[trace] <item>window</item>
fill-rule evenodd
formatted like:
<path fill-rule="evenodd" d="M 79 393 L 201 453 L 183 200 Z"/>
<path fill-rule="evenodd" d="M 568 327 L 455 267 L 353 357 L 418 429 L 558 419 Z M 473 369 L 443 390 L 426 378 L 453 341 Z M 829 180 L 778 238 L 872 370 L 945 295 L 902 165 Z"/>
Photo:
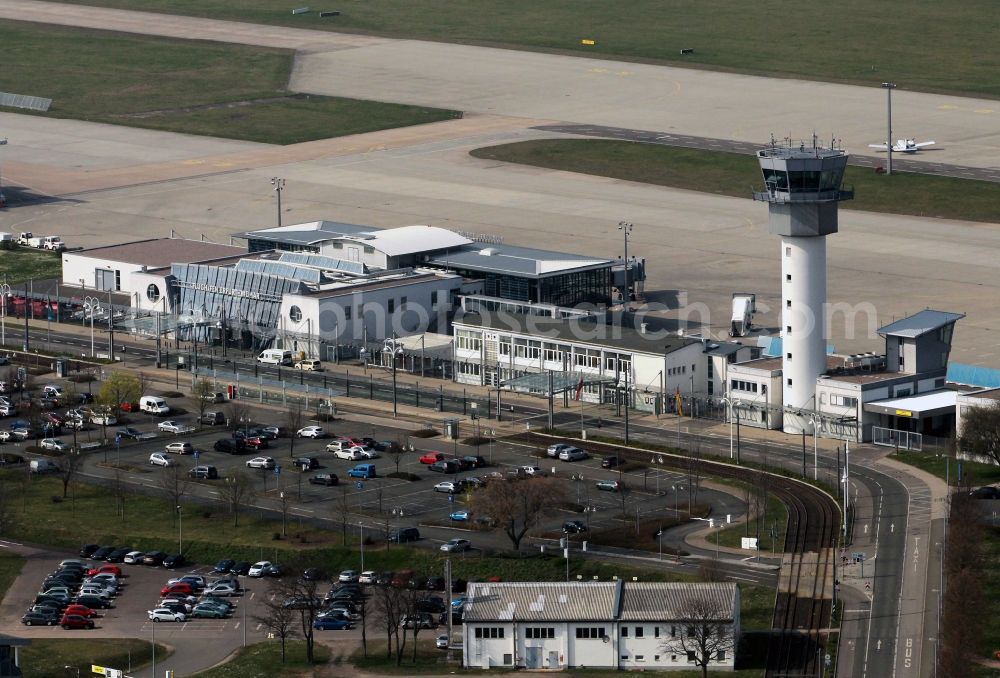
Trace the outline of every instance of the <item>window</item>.
<path fill-rule="evenodd" d="M 482 344 L 482 338 L 480 334 L 464 331 L 458 331 L 456 338 L 456 345 L 458 349 L 463 349 L 467 350 L 480 351 Z"/>
<path fill-rule="evenodd" d="M 660 635 L 660 627 L 655 625 L 654 630 L 654 637 L 659 639 Z M 657 658 L 658 660 L 658 655 Z"/>
<path fill-rule="evenodd" d="M 578 627 L 576 630 L 576 638 L 581 639 L 603 639 L 606 635 L 604 627 Z"/>
<path fill-rule="evenodd" d="M 791 274 L 786 274 L 786 280 L 787 282 L 791 282 L 792 278 Z"/>
<path fill-rule="evenodd" d="M 788 378 L 787 381 L 787 385 L 791 387 L 793 385 L 793 381 L 792 378 Z"/>
<path fill-rule="evenodd" d="M 859 400 L 855 397 L 850 397 L 837 394 L 830 394 L 830 404 L 833 406 L 838 406 L 852 408 L 856 408 Z"/>
<path fill-rule="evenodd" d="M 672 638 L 676 637 L 676 626 L 671 625 L 670 630 L 670 635 Z M 676 658 L 675 655 L 674 658 Z"/>
<path fill-rule="evenodd" d="M 661 661 L 660 660 L 660 655 L 655 655 L 654 657 L 654 661 L 657 662 Z"/>
<path fill-rule="evenodd" d="M 345 306 L 344 309 L 344 315 L 346 320 L 350 320 L 352 317 L 352 306 Z"/>
<path fill-rule="evenodd" d="M 785 250 L 785 255 L 786 257 L 790 257 L 792 252 L 791 251 L 791 247 L 786 247 Z"/>
<path fill-rule="evenodd" d="M 303 315 L 300 307 L 294 305 L 289 308 L 289 319 L 293 322 L 301 322 Z"/>
<path fill-rule="evenodd" d="M 634 662 L 645 662 L 644 655 L 636 655 L 634 660 L 636 661 Z"/>
<path fill-rule="evenodd" d="M 525 630 L 525 639 L 553 639 L 555 636 L 554 627 L 527 627 Z"/>
<path fill-rule="evenodd" d="M 634 637 L 636 638 L 640 638 L 644 637 L 644 627 L 640 626 L 636 626 L 638 627 L 635 627 L 635 633 Z"/>
<path fill-rule="evenodd" d="M 790 352 L 786 353 L 786 358 L 789 360 L 793 359 L 792 358 L 792 354 L 793 353 Z"/>
<path fill-rule="evenodd" d="M 146 294 L 147 298 L 151 303 L 155 303 L 159 301 L 160 297 L 160 290 L 156 284 L 151 284 L 147 286 Z"/>
<path fill-rule="evenodd" d="M 792 330 L 792 326 L 786 326 L 786 334 L 791 334 Z"/>
<path fill-rule="evenodd" d="M 373 254 L 375 251 L 374 247 L 365 245 L 367 246 L 364 246 L 364 253 L 367 254 Z"/>
<path fill-rule="evenodd" d="M 726 654 L 725 650 L 718 650 L 717 654 L 716 655 L 716 661 L 726 661 Z"/>
<path fill-rule="evenodd" d="M 695 637 L 696 633 L 696 627 L 692 625 L 686 628 L 687 637 Z"/>
<path fill-rule="evenodd" d="M 671 662 L 676 662 L 677 660 L 677 656 L 676 654 L 672 654 L 671 657 Z"/>
<path fill-rule="evenodd" d="M 502 627 L 477 627 L 474 634 L 476 638 L 481 638 L 502 639 L 505 637 L 504 633 L 505 629 Z"/>
<path fill-rule="evenodd" d="M 507 653 L 503 655 L 503 664 L 506 665 L 512 665 L 513 662 L 512 655 L 513 654 Z"/>
<path fill-rule="evenodd" d="M 731 389 L 735 391 L 741 391 L 753 393 L 758 393 L 758 385 L 757 383 L 739 380 L 733 380 L 731 383 Z"/>
<path fill-rule="evenodd" d="M 389 298 L 388 303 L 387 310 L 389 314 L 394 313 L 395 309 L 395 299 L 390 299 Z"/>
<path fill-rule="evenodd" d="M 690 650 L 686 652 L 687 656 L 687 661 L 692 662 L 696 661 L 695 651 L 691 650 Z"/>
<path fill-rule="evenodd" d="M 628 627 L 626 626 L 622 626 L 621 629 L 620 635 L 623 639 L 624 638 L 628 637 Z"/>
<path fill-rule="evenodd" d="M 115 270 L 115 288 L 116 292 L 121 290 L 121 270 Z"/>
<path fill-rule="evenodd" d="M 401 310 L 406 306 L 407 302 L 407 298 L 404 294 L 400 299 L 400 306 Z"/>
<path fill-rule="evenodd" d="M 786 302 L 786 308 L 790 308 L 789 309 L 792 307 L 792 303 L 790 299 L 787 299 Z"/>
<path fill-rule="evenodd" d="M 343 243 L 339 242 L 334 242 L 333 245 L 333 249 L 337 249 L 342 250 L 343 248 Z"/>

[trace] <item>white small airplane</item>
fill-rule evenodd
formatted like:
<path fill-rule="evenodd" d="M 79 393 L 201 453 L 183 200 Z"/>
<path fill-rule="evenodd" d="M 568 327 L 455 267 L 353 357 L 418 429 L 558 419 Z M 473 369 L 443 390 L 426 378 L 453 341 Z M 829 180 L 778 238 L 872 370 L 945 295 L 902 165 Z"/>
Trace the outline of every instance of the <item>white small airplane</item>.
<path fill-rule="evenodd" d="M 903 153 L 914 153 L 923 148 L 929 146 L 934 145 L 935 141 L 918 142 L 914 139 L 899 139 L 892 147 L 892 152 Z M 875 148 L 884 151 L 888 150 L 887 144 L 869 144 L 869 148 Z"/>

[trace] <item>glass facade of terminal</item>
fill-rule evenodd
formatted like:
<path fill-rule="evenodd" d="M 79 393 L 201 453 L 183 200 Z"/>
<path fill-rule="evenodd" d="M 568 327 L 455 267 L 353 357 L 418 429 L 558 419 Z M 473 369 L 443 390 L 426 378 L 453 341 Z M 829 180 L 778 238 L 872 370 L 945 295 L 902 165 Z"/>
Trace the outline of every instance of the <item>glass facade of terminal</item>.
<path fill-rule="evenodd" d="M 579 271 L 537 279 L 529 277 L 448 267 L 454 272 L 467 278 L 482 280 L 484 284 L 484 295 L 517 301 L 536 303 L 544 303 L 567 307 L 585 303 L 596 304 L 606 304 L 611 302 L 611 267 L 583 271 Z"/>

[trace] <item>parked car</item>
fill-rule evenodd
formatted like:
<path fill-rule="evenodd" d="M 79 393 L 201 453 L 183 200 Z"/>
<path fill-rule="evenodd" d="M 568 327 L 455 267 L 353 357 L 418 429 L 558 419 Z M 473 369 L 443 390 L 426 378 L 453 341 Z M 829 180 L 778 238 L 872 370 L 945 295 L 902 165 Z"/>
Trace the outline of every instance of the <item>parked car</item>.
<path fill-rule="evenodd" d="M 232 583 L 228 582 L 217 582 L 205 589 L 203 593 L 206 595 L 217 596 L 234 596 L 239 595 L 243 592 L 239 587 Z"/>
<path fill-rule="evenodd" d="M 319 468 L 320 466 L 319 460 L 315 457 L 299 457 L 294 461 L 294 466 L 303 472 L 305 472 Z"/>
<path fill-rule="evenodd" d="M 308 482 L 311 484 L 327 486 L 335 486 L 339 484 L 338 476 L 335 474 L 323 473 L 325 474 L 317 474 L 310 477 Z"/>
<path fill-rule="evenodd" d="M 141 564 L 144 556 L 144 552 L 133 550 L 126 554 L 123 560 L 124 563 L 129 564 Z"/>
<path fill-rule="evenodd" d="M 995 500 L 1000 499 L 1000 489 L 992 486 L 984 486 L 970 492 L 970 497 L 977 499 Z"/>
<path fill-rule="evenodd" d="M 211 605 L 200 604 L 195 606 L 189 615 L 191 619 L 198 618 L 222 619 L 227 616 L 227 612 L 224 610 L 215 606 Z"/>
<path fill-rule="evenodd" d="M 616 455 L 607 456 L 602 459 L 601 464 L 602 468 L 615 468 L 625 463 L 623 458 Z"/>
<path fill-rule="evenodd" d="M 433 489 L 436 492 L 444 492 L 450 494 L 454 494 L 460 492 L 460 488 L 458 483 L 450 481 L 443 481 L 434 485 Z"/>
<path fill-rule="evenodd" d="M 165 451 L 172 454 L 187 455 L 195 453 L 192 443 L 179 441 L 168 443 L 165 447 Z"/>
<path fill-rule="evenodd" d="M 453 512 L 448 517 L 453 521 L 463 522 L 468 520 L 470 515 L 469 511 L 465 510 L 461 510 Z"/>
<path fill-rule="evenodd" d="M 239 561 L 231 567 L 230 572 L 231 574 L 243 576 L 248 576 L 250 570 L 252 566 L 248 561 Z"/>
<path fill-rule="evenodd" d="M 114 550 L 106 557 L 106 561 L 112 563 L 120 563 L 124 562 L 125 556 L 133 550 L 128 547 L 123 547 Z"/>
<path fill-rule="evenodd" d="M 218 470 L 215 466 L 209 465 L 200 465 L 192 468 L 188 473 L 189 477 L 196 479 L 206 479 L 210 480 L 219 478 Z"/>
<path fill-rule="evenodd" d="M 117 430 L 115 436 L 126 439 L 138 440 L 143 435 L 142 432 L 137 429 L 130 427 L 122 427 Z"/>
<path fill-rule="evenodd" d="M 168 569 L 171 569 L 182 566 L 186 564 L 186 557 L 182 554 L 173 554 L 163 558 L 163 566 Z"/>
<path fill-rule="evenodd" d="M 420 539 L 420 531 L 415 527 L 403 527 L 389 533 L 389 541 L 395 543 L 403 543 L 412 541 L 416 541 Z"/>
<path fill-rule="evenodd" d="M 619 482 L 615 480 L 601 480 L 596 482 L 596 489 L 604 491 L 616 492 L 619 491 Z"/>
<path fill-rule="evenodd" d="M 245 441 L 228 438 L 224 438 L 216 441 L 213 446 L 213 450 L 233 455 L 244 453 L 247 448 L 244 442 Z"/>
<path fill-rule="evenodd" d="M 297 437 L 306 438 L 311 438 L 316 439 L 326 437 L 326 433 L 323 428 L 319 426 L 311 425 L 302 428 L 296 432 Z"/>
<path fill-rule="evenodd" d="M 476 455 L 467 455 L 461 458 L 471 468 L 481 468 L 489 465 L 487 461 L 484 457 Z"/>
<path fill-rule="evenodd" d="M 156 622 L 168 621 L 169 622 L 182 622 L 186 621 L 187 617 L 183 612 L 178 612 L 164 607 L 160 607 L 147 612 L 148 617 L 151 621 Z"/>
<path fill-rule="evenodd" d="M 400 626 L 405 629 L 412 629 L 415 627 L 423 629 L 437 628 L 437 623 L 430 614 L 424 613 L 420 613 L 416 615 L 406 615 L 401 618 Z"/>
<path fill-rule="evenodd" d="M 581 449 L 575 447 L 571 447 L 561 451 L 558 457 L 560 461 L 571 462 L 579 461 L 587 459 L 589 457 L 588 453 Z"/>
<path fill-rule="evenodd" d="M 271 470 L 275 468 L 276 464 L 275 460 L 271 457 L 256 457 L 246 462 L 246 466 L 249 468 Z"/>
<path fill-rule="evenodd" d="M 564 533 L 573 534 L 589 531 L 587 527 L 582 521 L 576 520 L 565 521 L 562 528 Z"/>
<path fill-rule="evenodd" d="M 429 471 L 447 474 L 459 473 L 460 468 L 459 464 L 453 460 L 445 459 L 433 463 L 428 466 Z"/>
<path fill-rule="evenodd" d="M 42 625 L 49 626 L 55 626 L 60 620 L 60 616 L 58 612 L 54 610 L 38 610 L 36 611 L 27 611 L 21 618 L 21 623 L 27 626 L 38 626 Z"/>
<path fill-rule="evenodd" d="M 371 570 L 367 570 L 360 573 L 358 581 L 362 584 L 366 584 L 370 585 L 375 583 L 377 575 L 376 571 Z"/>
<path fill-rule="evenodd" d="M 449 645 L 449 638 L 447 634 L 443 634 L 436 637 L 435 644 L 437 649 L 448 649 Z"/>
<path fill-rule="evenodd" d="M 418 459 L 421 464 L 431 465 L 444 459 L 446 455 L 441 452 L 427 452 Z"/>
<path fill-rule="evenodd" d="M 469 540 L 460 538 L 455 538 L 450 540 L 441 546 L 439 550 L 446 552 L 462 552 L 471 549 L 471 544 Z"/>
<path fill-rule="evenodd" d="M 354 624 L 347 620 L 323 617 L 317 617 L 313 623 L 313 628 L 317 630 L 348 630 L 353 628 Z"/>
<path fill-rule="evenodd" d="M 152 453 L 149 458 L 149 464 L 151 465 L 163 467 L 169 467 L 176 466 L 177 462 L 165 453 Z"/>
<path fill-rule="evenodd" d="M 546 453 L 549 458 L 558 458 L 560 453 L 565 449 L 572 448 L 573 446 L 568 444 L 562 443 L 557 443 L 551 445 L 547 448 Z"/>
<path fill-rule="evenodd" d="M 190 428 L 174 420 L 169 420 L 158 423 L 157 427 L 160 432 L 172 433 L 177 434 L 183 432 Z"/>
<path fill-rule="evenodd" d="M 294 369 L 309 371 L 323 371 L 322 363 L 319 360 L 307 359 L 294 363 L 293 368 Z"/>
<path fill-rule="evenodd" d="M 160 566 L 163 564 L 163 560 L 167 557 L 167 553 L 160 551 L 152 551 L 145 554 L 143 558 L 143 564 L 149 566 Z"/>
<path fill-rule="evenodd" d="M 60 622 L 60 626 L 64 629 L 92 629 L 96 626 L 92 619 L 79 615 L 64 615 Z"/>
<path fill-rule="evenodd" d="M 279 569 L 269 561 L 259 561 L 250 567 L 247 574 L 251 577 L 277 576 Z"/>
<path fill-rule="evenodd" d="M 60 439 L 52 438 L 45 438 L 40 441 L 39 445 L 42 449 L 61 452 L 69 449 L 69 445 Z"/>

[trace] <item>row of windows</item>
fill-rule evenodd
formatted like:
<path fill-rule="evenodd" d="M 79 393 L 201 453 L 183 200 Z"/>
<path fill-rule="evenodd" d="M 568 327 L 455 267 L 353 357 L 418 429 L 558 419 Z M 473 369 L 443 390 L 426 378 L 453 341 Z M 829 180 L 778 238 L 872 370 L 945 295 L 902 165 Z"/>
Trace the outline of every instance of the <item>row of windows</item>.
<path fill-rule="evenodd" d="M 607 635 L 604 627 L 579 627 L 575 630 L 577 639 L 602 639 Z"/>
<path fill-rule="evenodd" d="M 731 385 L 731 389 L 735 391 L 742 391 L 752 393 L 757 393 L 759 388 L 758 383 L 739 380 L 732 380 Z"/>
<path fill-rule="evenodd" d="M 668 375 L 673 376 L 671 375 L 686 374 L 686 365 L 684 366 L 676 367 L 672 368 L 668 368 Z M 692 364 L 692 373 L 694 373 L 696 366 Z"/>
<path fill-rule="evenodd" d="M 721 662 L 726 660 L 726 650 L 720 650 L 716 652 L 715 660 Z M 693 649 L 686 652 L 686 657 L 687 661 L 692 662 L 696 661 L 696 653 Z M 645 656 L 636 654 L 633 658 L 632 661 L 639 663 L 645 662 Z M 625 654 L 620 656 L 623 661 L 629 661 L 629 655 Z M 677 654 L 671 654 L 671 662 L 677 662 Z M 658 662 L 662 659 L 660 655 L 654 655 L 654 661 Z"/>
<path fill-rule="evenodd" d="M 852 408 L 856 408 L 859 400 L 855 397 L 844 396 L 837 394 L 831 394 L 830 399 L 830 404 L 834 406 L 839 406 Z"/>
<path fill-rule="evenodd" d="M 555 631 L 554 627 L 525 627 L 525 639 L 551 639 L 555 638 Z"/>
<path fill-rule="evenodd" d="M 502 627 L 476 627 L 474 631 L 474 638 L 503 639 L 505 636 L 505 629 Z"/>

